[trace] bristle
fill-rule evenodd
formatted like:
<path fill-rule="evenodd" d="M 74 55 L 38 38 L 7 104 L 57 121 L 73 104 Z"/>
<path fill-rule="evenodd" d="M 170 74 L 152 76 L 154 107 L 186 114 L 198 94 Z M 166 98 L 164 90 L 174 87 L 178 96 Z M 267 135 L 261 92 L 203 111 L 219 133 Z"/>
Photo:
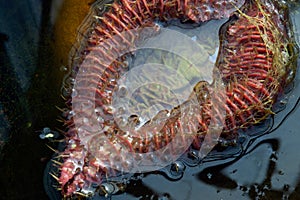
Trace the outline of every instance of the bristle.
<path fill-rule="evenodd" d="M 57 110 L 58 109 L 60 112 L 64 113 L 65 112 L 65 108 L 61 108 L 57 106 L 55 106 Z"/>
<path fill-rule="evenodd" d="M 64 164 L 54 159 L 52 159 L 52 162 L 60 166 Z"/>
<path fill-rule="evenodd" d="M 79 192 L 75 191 L 74 194 L 88 198 L 89 197 L 91 196 L 82 192 Z"/>
<path fill-rule="evenodd" d="M 56 153 L 60 153 L 58 152 L 60 151 L 56 150 L 47 144 L 45 145 L 51 150 Z"/>
<path fill-rule="evenodd" d="M 66 133 L 66 132 L 56 127 L 55 129 L 60 133 L 63 135 L 67 134 Z"/>
<path fill-rule="evenodd" d="M 55 180 L 59 182 L 59 178 L 55 175 L 53 173 L 49 172 L 49 173 Z"/>
<path fill-rule="evenodd" d="M 193 148 L 201 149 L 202 136 L 208 135 L 208 141 L 213 143 L 214 137 L 208 134 L 210 122 L 217 123 L 223 119 L 222 108 L 225 114 L 224 126 L 222 136 L 234 138 L 237 134 L 238 129 L 252 126 L 259 123 L 273 113 L 271 108 L 285 80 L 284 67 L 289 61 L 281 57 L 282 46 L 289 42 L 288 34 L 284 34 L 285 30 L 283 24 L 276 25 L 270 15 L 274 15 L 263 5 L 266 0 L 241 1 L 209 1 L 207 6 L 203 1 L 179 0 L 119 0 L 121 1 L 106 5 L 111 8 L 101 16 L 96 15 L 92 16 L 93 25 L 86 35 L 87 42 L 82 44 L 83 48 L 70 57 L 75 58 L 71 66 L 77 73 L 79 68 L 86 68 L 91 72 L 75 78 L 78 83 L 90 83 L 85 86 L 80 85 L 77 90 L 80 94 L 80 103 L 91 102 L 96 104 L 96 108 L 82 108 L 76 112 L 80 116 L 75 128 L 74 119 L 69 116 L 68 110 L 57 107 L 67 118 L 59 120 L 70 129 L 66 132 L 59 130 L 66 136 L 69 143 L 65 151 L 56 157 L 64 162 L 52 161 L 57 165 L 62 166 L 60 178 L 64 180 L 61 186 L 63 195 L 69 196 L 74 194 L 88 197 L 89 195 L 79 191 L 84 185 L 99 184 L 100 179 L 108 179 L 118 173 L 113 169 L 114 161 L 110 158 L 116 156 L 122 164 L 122 168 L 126 170 L 131 163 L 117 154 L 122 150 L 127 150 L 134 153 L 145 153 L 158 150 L 169 144 L 174 149 L 180 145 L 184 146 L 187 142 L 187 136 L 183 133 L 190 132 L 194 139 Z M 213 91 L 213 86 L 199 82 L 194 88 L 188 99 L 183 103 L 172 109 L 165 115 L 156 115 L 146 124 L 137 129 L 129 130 L 130 135 L 116 125 L 113 108 L 111 106 L 113 100 L 112 95 L 118 86 L 118 81 L 127 70 L 126 56 L 119 58 L 115 61 L 115 55 L 122 55 L 124 51 L 137 48 L 135 44 L 139 42 L 139 37 L 130 31 L 153 25 L 155 20 L 166 21 L 177 18 L 183 21 L 191 21 L 195 23 L 232 16 L 234 8 L 239 12 L 221 28 L 222 39 L 216 67 L 220 72 L 222 81 L 224 81 L 224 95 Z M 95 111 L 102 133 L 94 135 L 95 130 L 89 131 L 89 118 Z M 190 106 L 196 101 L 201 105 L 190 116 Z M 180 137 L 181 144 L 171 144 L 176 136 Z M 173 157 L 174 150 L 163 152 L 171 155 L 160 155 L 167 157 Z M 103 146 L 103 132 L 109 140 Z M 109 164 L 102 166 L 101 159 L 107 159 Z M 127 125 L 134 126 L 138 121 L 131 120 Z M 218 102 L 219 106 L 212 106 L 212 99 Z M 150 104 L 146 98 L 139 97 L 146 104 Z M 82 132 L 78 131 L 81 125 L 86 129 Z M 54 174 L 50 174 L 54 179 L 59 180 Z M 71 104 L 69 98 L 67 105 Z M 48 147 L 57 153 L 53 148 Z M 129 32 L 127 36 L 124 32 Z M 91 94 L 95 94 L 95 99 Z M 162 126 L 158 131 L 158 126 Z M 81 137 L 85 140 L 80 141 Z M 279 23 L 287 23 L 283 21 Z"/>
<path fill-rule="evenodd" d="M 64 119 L 60 117 L 57 119 L 56 120 L 57 122 L 64 123 L 65 119 Z"/>
<path fill-rule="evenodd" d="M 67 158 L 71 157 L 69 155 L 59 154 L 59 155 L 54 157 L 54 159 Z"/>

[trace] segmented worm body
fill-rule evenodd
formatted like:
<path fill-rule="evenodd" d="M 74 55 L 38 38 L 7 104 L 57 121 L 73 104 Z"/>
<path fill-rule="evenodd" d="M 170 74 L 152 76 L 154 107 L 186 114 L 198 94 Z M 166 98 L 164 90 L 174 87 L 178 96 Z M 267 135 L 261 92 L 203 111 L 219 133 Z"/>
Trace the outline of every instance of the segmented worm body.
<path fill-rule="evenodd" d="M 67 146 L 63 154 L 65 158 L 62 165 L 59 180 L 64 195 L 68 196 L 79 192 L 83 194 L 88 194 L 92 183 L 100 184 L 104 178 L 114 173 L 115 169 L 122 171 L 126 168 L 130 168 L 131 163 L 126 161 L 127 157 L 119 156 L 119 152 L 124 149 L 130 152 L 141 153 L 153 152 L 170 144 L 172 145 L 164 150 L 164 155 L 155 155 L 161 160 L 167 159 L 174 154 L 174 148 L 185 148 L 185 144 L 192 139 L 194 148 L 199 150 L 211 123 L 223 123 L 222 138 L 234 138 L 238 129 L 248 127 L 259 122 L 272 113 L 272 106 L 283 87 L 289 81 L 290 61 L 294 53 L 289 50 L 290 38 L 286 21 L 286 15 L 280 13 L 280 8 L 277 4 L 270 1 L 220 1 L 216 0 L 204 1 L 176 0 L 140 0 L 134 1 L 124 0 L 110 4 L 108 11 L 104 12 L 102 16 L 96 16 L 92 28 L 87 32 L 85 40 L 72 62 L 73 76 L 76 80 L 76 97 L 69 100 L 68 104 L 74 112 L 74 107 L 79 107 L 65 122 L 68 127 L 66 134 L 67 139 Z M 214 88 L 206 82 L 200 82 L 196 84 L 187 100 L 169 111 L 165 110 L 160 111 L 147 123 L 137 129 L 133 128 L 139 124 L 139 120 L 135 115 L 127 120 L 124 127 L 134 127 L 125 131 L 119 128 L 120 124 L 114 117 L 115 110 L 111 106 L 113 93 L 123 89 L 117 84 L 118 80 L 128 69 L 125 56 L 117 57 L 130 49 L 134 50 L 140 38 L 139 31 L 140 27 L 154 27 L 156 21 L 167 21 L 175 18 L 185 22 L 198 23 L 213 19 L 233 16 L 221 29 L 220 50 L 215 69 L 220 72 L 224 92 L 214 92 Z M 211 106 L 213 101 L 219 106 Z M 90 103 L 97 106 L 93 108 Z M 243 7 L 236 11 L 242 4 Z M 225 111 L 223 117 L 221 111 Z"/>

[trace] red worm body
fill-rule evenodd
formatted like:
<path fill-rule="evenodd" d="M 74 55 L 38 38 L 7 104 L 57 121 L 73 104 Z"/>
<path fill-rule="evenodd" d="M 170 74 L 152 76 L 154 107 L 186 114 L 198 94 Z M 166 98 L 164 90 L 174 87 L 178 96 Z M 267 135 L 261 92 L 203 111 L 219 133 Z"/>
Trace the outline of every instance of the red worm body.
<path fill-rule="evenodd" d="M 113 118 L 113 111 L 110 106 L 112 102 L 112 94 L 117 86 L 117 80 L 124 71 L 125 59 L 114 59 L 114 52 L 120 53 L 119 47 L 129 47 L 133 45 L 136 36 L 130 32 L 128 38 L 120 33 L 145 26 L 154 26 L 154 20 L 166 21 L 175 18 L 196 23 L 214 19 L 218 19 L 231 16 L 236 9 L 242 5 L 244 1 L 234 1 L 212 0 L 208 1 L 174 0 L 139 0 L 135 1 L 127 0 L 120 0 L 120 2 L 109 5 L 110 9 L 101 16 L 88 34 L 85 45 L 79 50 L 80 60 L 73 63 L 73 73 L 77 73 L 81 67 L 85 67 L 94 72 L 83 76 L 77 76 L 76 79 L 79 84 L 89 81 L 96 86 L 95 93 L 95 99 L 97 119 L 100 123 L 111 143 L 110 150 L 100 151 L 103 138 L 94 136 L 88 131 L 79 133 L 78 129 L 85 127 L 85 118 L 79 118 L 83 121 L 75 126 L 72 116 L 65 122 L 68 127 L 67 138 L 67 147 L 62 154 L 66 156 L 62 165 L 59 179 L 62 189 L 62 193 L 67 196 L 80 192 L 84 194 L 89 193 L 88 189 L 92 183 L 100 184 L 105 174 L 109 175 L 115 171 L 106 166 L 113 166 L 114 162 L 109 160 L 110 155 L 119 150 L 114 145 L 115 141 L 133 152 L 150 152 L 165 146 L 183 129 L 195 133 L 193 147 L 197 149 L 201 147 L 202 137 L 207 133 L 209 123 L 221 119 L 220 107 L 211 107 L 211 99 L 214 98 L 226 112 L 225 121 L 222 137 L 227 138 L 235 137 L 236 130 L 247 127 L 257 123 L 272 113 L 271 108 L 278 94 L 286 82 L 290 56 L 284 57 L 283 53 L 287 53 L 288 33 L 284 16 L 280 15 L 277 6 L 268 1 L 247 1 L 241 10 L 234 15 L 221 29 L 220 50 L 216 66 L 220 73 L 226 91 L 220 95 L 209 94 L 209 86 L 205 83 L 198 83 L 189 99 L 177 108 L 173 108 L 168 115 L 163 112 L 158 113 L 153 120 L 136 133 L 144 137 L 129 137 L 124 131 L 118 130 Z M 77 86 L 80 98 L 76 103 L 84 103 L 95 100 L 84 94 L 95 91 L 89 87 Z M 155 132 L 158 126 L 161 126 L 160 131 L 152 137 L 146 134 L 150 131 Z M 192 109 L 194 115 L 191 117 L 184 114 L 185 109 Z M 96 157 L 107 158 L 108 164 L 101 163 Z M 82 112 L 88 115 L 89 109 L 87 104 Z M 195 101 L 200 102 L 201 107 L 193 107 Z M 190 136 L 181 135 L 182 143 Z M 110 65 L 103 61 L 104 58 L 112 61 Z M 172 157 L 172 150 L 170 152 L 165 154 Z M 122 44 L 116 38 L 121 38 Z M 135 123 L 134 118 L 131 123 Z M 161 121 L 165 122 L 162 126 Z"/>

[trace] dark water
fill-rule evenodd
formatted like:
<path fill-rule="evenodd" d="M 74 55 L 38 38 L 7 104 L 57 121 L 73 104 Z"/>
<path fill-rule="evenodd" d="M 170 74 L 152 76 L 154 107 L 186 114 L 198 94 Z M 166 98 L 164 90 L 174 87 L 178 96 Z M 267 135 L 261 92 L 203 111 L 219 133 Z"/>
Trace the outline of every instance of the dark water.
<path fill-rule="evenodd" d="M 61 68 L 53 63 L 54 50 L 51 45 L 52 40 L 51 33 L 51 7 L 52 1 L 30 0 L 18 1 L 19 0 L 8 1 L 0 0 L 0 112 L 0 199 L 53 199 L 57 197 L 54 190 L 47 185 L 48 196 L 44 189 L 44 170 L 53 153 L 46 145 L 54 146 L 58 144 L 47 140 L 41 140 L 38 133 L 46 126 L 54 129 L 62 125 L 56 121 L 61 112 L 54 107 L 56 106 L 63 107 L 63 102 L 60 96 L 60 89 L 62 78 Z M 162 200 L 171 199 L 181 200 L 212 199 L 300 199 L 300 125 L 299 121 L 300 115 L 299 105 L 300 91 L 300 75 L 299 70 L 290 91 L 282 101 L 283 110 L 275 116 L 270 133 L 249 141 L 250 146 L 244 150 L 243 155 L 226 159 L 207 162 L 185 171 L 184 176 L 178 181 L 170 181 L 160 174 L 148 174 L 142 180 L 132 181 L 127 187 L 125 194 L 113 196 L 112 200 L 131 199 L 158 199 Z M 292 14 L 297 42 L 300 44 L 300 6 L 293 6 Z"/>

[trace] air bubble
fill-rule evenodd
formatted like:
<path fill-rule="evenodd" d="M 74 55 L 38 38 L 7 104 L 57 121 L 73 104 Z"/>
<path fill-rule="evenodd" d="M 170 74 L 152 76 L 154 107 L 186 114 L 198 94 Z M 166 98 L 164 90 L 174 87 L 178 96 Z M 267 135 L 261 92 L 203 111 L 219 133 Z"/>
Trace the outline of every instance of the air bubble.
<path fill-rule="evenodd" d="M 119 190 L 118 186 L 114 183 L 112 182 L 108 182 L 110 183 L 104 183 L 101 185 L 102 191 L 103 191 L 105 195 L 112 195 L 118 192 Z"/>
<path fill-rule="evenodd" d="M 175 161 L 175 162 L 171 164 L 170 171 L 171 175 L 175 177 L 173 178 L 180 176 L 180 178 L 183 174 L 186 168 L 186 167 L 183 162 L 179 161 Z"/>
<path fill-rule="evenodd" d="M 160 169 L 160 171 L 166 175 L 169 179 L 174 180 L 178 180 L 182 178 L 184 174 L 184 172 L 186 168 L 185 164 L 180 160 L 178 160 L 174 162 L 170 165 L 164 168 Z"/>
<path fill-rule="evenodd" d="M 158 197 L 158 200 L 170 200 L 170 195 L 169 194 L 165 194 L 162 196 Z"/>
<path fill-rule="evenodd" d="M 78 95 L 78 94 L 77 90 L 73 88 L 72 90 L 71 97 L 74 98 Z"/>
<path fill-rule="evenodd" d="M 126 59 L 125 62 L 124 60 L 121 66 L 123 67 L 121 68 L 127 69 L 129 65 L 129 63 Z"/>
<path fill-rule="evenodd" d="M 72 110 L 70 111 L 69 112 L 69 116 L 67 117 L 71 117 L 70 118 L 74 116 L 75 114 L 76 113 Z"/>
<path fill-rule="evenodd" d="M 97 120 L 100 124 L 101 126 L 102 129 L 103 127 L 102 123 L 103 124 L 104 123 L 104 119 L 100 116 L 99 117 L 98 115 Z"/>
<path fill-rule="evenodd" d="M 76 80 L 72 77 L 67 77 L 64 82 L 66 85 L 74 85 L 75 81 Z"/>
<path fill-rule="evenodd" d="M 71 89 L 64 86 L 63 86 L 61 90 L 63 97 L 67 98 L 68 97 L 72 94 L 72 90 Z"/>
<path fill-rule="evenodd" d="M 87 124 L 88 122 L 89 124 L 89 119 L 85 117 L 83 119 L 83 123 Z"/>
<path fill-rule="evenodd" d="M 102 112 L 102 108 L 100 107 L 96 107 L 94 110 L 97 115 L 101 114 Z"/>
<path fill-rule="evenodd" d="M 210 180 L 211 179 L 213 175 L 211 173 L 207 173 L 207 178 Z"/>
<path fill-rule="evenodd" d="M 285 99 L 280 100 L 280 104 L 282 105 L 286 105 L 288 103 L 288 99 L 287 98 L 283 98 Z"/>
<path fill-rule="evenodd" d="M 194 41 L 197 41 L 197 36 L 193 36 L 190 38 Z"/>
<path fill-rule="evenodd" d="M 126 112 L 124 108 L 123 107 L 119 107 L 117 110 L 116 114 L 117 116 L 124 115 Z"/>
<path fill-rule="evenodd" d="M 127 86 L 120 86 L 118 92 L 118 97 L 123 98 L 127 96 L 128 92 L 128 91 L 126 87 Z"/>
<path fill-rule="evenodd" d="M 200 159 L 197 152 L 194 150 L 189 151 L 187 154 L 187 158 L 189 159 L 185 160 L 185 163 L 189 166 L 195 166 L 199 164 Z"/>
<path fill-rule="evenodd" d="M 60 110 L 63 112 L 61 113 L 63 114 L 61 114 L 63 118 L 68 118 L 70 111 L 68 108 L 64 108 Z"/>
<path fill-rule="evenodd" d="M 140 124 L 140 120 L 138 116 L 139 115 L 132 114 L 134 115 L 130 115 L 128 118 L 128 123 L 131 125 L 136 127 L 137 126 Z"/>
<path fill-rule="evenodd" d="M 106 113 L 111 115 L 111 114 L 115 113 L 115 108 L 113 106 L 109 105 L 107 106 L 105 105 L 103 106 L 106 112 Z"/>
<path fill-rule="evenodd" d="M 60 69 L 60 71 L 65 72 L 69 71 L 67 70 L 69 69 L 65 66 L 61 66 Z"/>

